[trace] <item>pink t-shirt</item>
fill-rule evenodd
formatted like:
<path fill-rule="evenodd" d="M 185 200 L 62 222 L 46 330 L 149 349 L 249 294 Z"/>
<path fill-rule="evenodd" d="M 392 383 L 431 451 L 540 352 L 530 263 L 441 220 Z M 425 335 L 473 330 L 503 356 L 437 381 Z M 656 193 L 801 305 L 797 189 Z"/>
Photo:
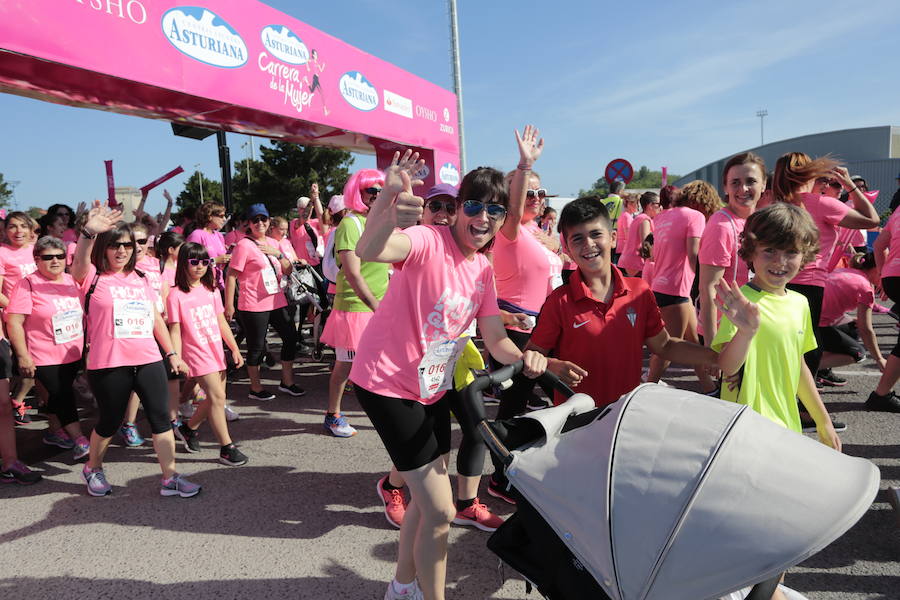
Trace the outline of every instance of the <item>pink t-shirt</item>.
<path fill-rule="evenodd" d="M 280 240 L 278 240 L 278 247 L 281 251 L 291 262 L 295 262 L 298 258 L 292 245 L 290 241 L 287 237 L 284 237 Z"/>
<path fill-rule="evenodd" d="M 64 231 L 62 237 L 62 241 L 68 244 L 71 243 L 73 244 L 77 242 L 78 237 L 78 233 L 74 228 L 69 228 Z"/>
<path fill-rule="evenodd" d="M 645 261 L 641 274 L 641 279 L 645 282 L 652 287 L 653 279 L 654 279 L 655 263 L 652 261 Z"/>
<path fill-rule="evenodd" d="M 442 392 L 426 399 L 421 398 L 417 369 L 430 343 L 459 338 L 474 318 L 499 315 L 493 281 L 494 272 L 487 258 L 479 252 L 467 260 L 460 251 L 448 227 L 415 226 L 402 231 L 410 238 L 411 249 L 402 270 L 395 274 L 385 295 L 363 334 L 354 359 L 350 377 L 353 382 L 376 394 L 418 401 L 424 404 L 432 404 L 442 396 Z"/>
<path fill-rule="evenodd" d="M 224 235 L 218 231 L 206 231 L 202 227 L 191 232 L 186 241 L 200 244 L 205 247 L 210 258 L 214 258 L 227 253 L 226 248 L 226 243 Z"/>
<path fill-rule="evenodd" d="M 895 210 L 889 219 L 884 229 L 890 232 L 891 238 L 888 256 L 882 268 L 881 277 L 895 277 L 900 276 L 900 210 Z"/>
<path fill-rule="evenodd" d="M 286 306 L 287 302 L 279 283 L 282 275 L 280 263 L 275 257 L 264 254 L 252 239 L 244 238 L 238 242 L 232 254 L 230 268 L 241 273 L 237 277 L 240 288 L 238 295 L 237 309 L 250 312 L 265 312 Z M 278 242 L 267 236 L 264 243 L 274 248 L 278 247 Z"/>
<path fill-rule="evenodd" d="M 509 241 L 501 231 L 495 236 L 492 251 L 498 297 L 533 312 L 538 312 L 551 291 L 561 283 L 562 262 L 558 257 L 544 247 L 529 229 L 519 224 L 516 241 Z"/>
<path fill-rule="evenodd" d="M 736 281 L 737 285 L 742 286 L 749 281 L 749 269 L 746 262 L 738 257 L 737 253 L 740 242 L 740 237 L 745 225 L 745 219 L 736 216 L 727 209 L 722 209 L 712 215 L 706 225 L 700 242 L 699 263 L 718 267 L 724 267 L 723 280 L 729 282 Z"/>
<path fill-rule="evenodd" d="M 226 366 L 218 316 L 224 312 L 223 304 L 219 292 L 210 290 L 199 284 L 186 293 L 176 287 L 170 290 L 167 303 L 167 319 L 170 324 L 179 322 L 182 345 L 181 356 L 188 366 L 190 377 L 196 377 L 224 370 Z"/>
<path fill-rule="evenodd" d="M 645 260 L 640 257 L 639 253 L 641 242 L 640 236 L 641 224 L 646 221 L 650 223 L 650 232 L 653 233 L 654 222 L 647 214 L 641 213 L 635 216 L 628 229 L 628 234 L 620 253 L 620 255 L 617 267 L 627 269 L 629 273 L 635 273 L 643 269 Z"/>
<path fill-rule="evenodd" d="M 25 315 L 23 326 L 30 354 L 36 366 L 59 365 L 75 362 L 81 358 L 84 339 L 81 291 L 70 274 L 63 273 L 60 281 L 51 281 L 36 271 L 20 280 L 12 291 L 6 312 Z"/>
<path fill-rule="evenodd" d="M 289 240 L 294 249 L 296 256 L 300 259 L 306 260 L 310 265 L 314 266 L 319 264 L 321 260 L 317 251 L 317 245 L 322 236 L 320 227 L 320 223 L 318 219 L 311 219 L 306 222 L 316 235 L 316 243 L 314 244 L 311 239 L 304 226 L 300 225 L 298 219 L 293 219 L 289 225 Z"/>
<path fill-rule="evenodd" d="M 619 217 L 617 221 L 617 252 L 621 253 L 627 241 L 629 228 L 635 217 L 634 214 L 627 212 L 623 212 Z"/>
<path fill-rule="evenodd" d="M 679 206 L 660 214 L 654 221 L 654 245 L 653 254 L 655 265 L 655 271 L 651 289 L 655 292 L 684 297 L 689 297 L 695 274 L 694 268 L 687 254 L 687 241 L 691 238 L 701 239 L 705 225 L 705 216 L 698 211 L 684 206 Z"/>
<path fill-rule="evenodd" d="M 87 369 L 92 370 L 124 366 L 135 366 L 153 363 L 162 360 L 161 353 L 153 334 L 155 315 L 155 294 L 146 278 L 132 273 L 100 274 L 94 291 L 89 300 L 86 328 L 90 349 L 88 354 Z M 84 280 L 80 285 L 82 293 L 86 295 L 94 280 L 96 269 L 92 264 Z"/>
<path fill-rule="evenodd" d="M 805 265 L 791 283 L 824 287 L 827 273 L 827 262 L 833 252 L 837 237 L 838 224 L 849 211 L 850 207 L 834 198 L 804 192 L 800 197 L 804 206 L 811 216 L 819 232 L 819 249 L 814 260 Z"/>
<path fill-rule="evenodd" d="M 14 287 L 23 277 L 36 271 L 36 265 L 33 253 L 34 244 L 27 244 L 18 249 L 8 245 L 4 244 L 0 246 L 0 273 L 3 277 L 2 294 L 8 297 Z"/>
<path fill-rule="evenodd" d="M 163 282 L 160 271 L 160 261 L 154 257 L 146 255 L 136 263 L 135 267 L 144 274 L 151 287 L 160 299 L 163 294 L 162 288 Z M 157 304 L 157 309 L 162 313 L 164 307 L 161 302 Z"/>
<path fill-rule="evenodd" d="M 172 265 L 170 266 L 166 266 L 164 270 L 160 274 L 162 281 L 166 283 L 171 290 L 175 285 L 175 274 L 177 269 L 177 265 Z"/>
<path fill-rule="evenodd" d="M 842 317 L 845 312 L 855 309 L 860 306 L 873 307 L 875 303 L 874 290 L 872 285 L 860 271 L 853 269 L 837 269 L 827 275 L 822 309 L 819 326 L 830 326 L 836 324 Z"/>
<path fill-rule="evenodd" d="M 245 233 L 236 229 L 224 234 L 224 242 L 227 248 L 238 243 L 242 239 L 247 237 Z"/>

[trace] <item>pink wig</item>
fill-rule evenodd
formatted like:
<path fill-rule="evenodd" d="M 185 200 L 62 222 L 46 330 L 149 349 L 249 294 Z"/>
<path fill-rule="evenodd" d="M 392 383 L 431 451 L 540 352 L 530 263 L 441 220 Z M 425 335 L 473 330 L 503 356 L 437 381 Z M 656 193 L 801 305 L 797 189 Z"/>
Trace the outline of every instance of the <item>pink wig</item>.
<path fill-rule="evenodd" d="M 368 211 L 368 207 L 363 203 L 360 191 L 370 187 L 383 187 L 384 175 L 382 171 L 375 169 L 362 169 L 351 175 L 344 187 L 343 194 L 345 205 L 351 211 L 364 214 Z"/>

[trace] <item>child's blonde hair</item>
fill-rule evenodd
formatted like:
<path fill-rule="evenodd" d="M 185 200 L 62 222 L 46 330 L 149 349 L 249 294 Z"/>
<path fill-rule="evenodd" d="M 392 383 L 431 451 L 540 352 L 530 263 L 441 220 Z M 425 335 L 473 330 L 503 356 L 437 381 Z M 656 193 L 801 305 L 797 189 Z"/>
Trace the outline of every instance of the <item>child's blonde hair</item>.
<path fill-rule="evenodd" d="M 809 213 L 803 208 L 784 202 L 777 202 L 753 213 L 746 221 L 740 240 L 739 257 L 752 267 L 751 261 L 759 245 L 785 250 L 797 250 L 802 256 L 803 265 L 814 260 L 819 248 L 819 233 Z"/>

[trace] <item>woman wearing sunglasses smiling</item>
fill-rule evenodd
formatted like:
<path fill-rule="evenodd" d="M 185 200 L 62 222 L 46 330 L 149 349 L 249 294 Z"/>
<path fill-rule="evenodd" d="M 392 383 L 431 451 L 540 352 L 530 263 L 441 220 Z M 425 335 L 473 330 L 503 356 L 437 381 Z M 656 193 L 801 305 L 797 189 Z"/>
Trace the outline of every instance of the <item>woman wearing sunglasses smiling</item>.
<path fill-rule="evenodd" d="M 6 310 L 8 333 L 23 376 L 36 378 L 47 390 L 48 408 L 52 422 L 45 440 L 50 437 L 58 446 L 73 449 L 73 457 L 76 461 L 86 458 L 89 452 L 89 442 L 82 432 L 77 412 L 73 384 L 80 368 L 84 338 L 81 292 L 71 275 L 65 273 L 66 259 L 65 245 L 61 239 L 47 236 L 39 239 L 34 248 L 34 257 L 37 262 L 37 271 L 23 278 L 13 290 Z"/>
<path fill-rule="evenodd" d="M 414 226 L 422 216 L 423 200 L 412 195 L 412 187 L 422 182 L 411 180 L 421 164 L 409 149 L 401 157 L 398 151 L 385 175 L 385 189 L 371 209 L 367 226 L 355 250 L 362 260 L 389 263 L 403 262 L 403 268 L 396 273 L 384 298 L 361 337 L 351 374 L 358 398 L 411 492 L 411 500 L 403 519 L 395 577 L 384 596 L 388 600 L 423 597 L 429 600 L 444 599 L 449 524 L 457 515 L 447 469 L 450 446 L 450 407 L 454 390 L 451 377 L 442 376 L 454 372 L 453 351 L 468 338 L 461 337 L 475 318 L 487 348 L 503 363 L 514 363 L 524 355 L 507 337 L 500 316 L 493 284 L 493 269 L 484 252 L 503 225 L 507 212 L 508 194 L 502 173 L 492 168 L 479 168 L 465 175 L 459 190 L 456 223 L 451 227 Z M 530 351 L 524 353 L 526 374 L 535 378 L 546 369 L 546 357 Z M 529 152 L 516 179 L 521 182 L 531 166 L 534 155 Z M 527 134 L 523 143 L 533 150 L 533 138 Z"/>
<path fill-rule="evenodd" d="M 103 471 L 103 460 L 110 441 L 123 419 L 130 393 L 137 392 L 153 434 L 153 444 L 162 473 L 160 495 L 188 497 L 198 494 L 202 487 L 183 478 L 175 469 L 175 441 L 169 419 L 166 374 L 162 353 L 176 372 L 185 373 L 188 368 L 174 350 L 167 327 L 155 304 L 155 293 L 144 276 L 136 270 L 135 237 L 130 225 L 120 220 L 121 212 L 95 201 L 77 242 L 71 273 L 85 295 L 85 320 L 88 344 L 87 374 L 99 411 L 99 417 L 91 436 L 89 459 L 82 472 L 90 496 L 104 496 L 112 491 Z"/>

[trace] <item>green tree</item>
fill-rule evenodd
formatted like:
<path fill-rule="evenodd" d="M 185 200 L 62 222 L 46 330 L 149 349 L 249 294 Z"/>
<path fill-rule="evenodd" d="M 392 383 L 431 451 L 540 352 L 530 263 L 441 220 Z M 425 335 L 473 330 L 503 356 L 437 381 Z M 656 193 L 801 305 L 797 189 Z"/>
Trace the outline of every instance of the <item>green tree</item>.
<path fill-rule="evenodd" d="M 662 185 L 662 171 L 652 171 L 646 166 L 642 165 L 637 171 L 632 180 L 626 185 L 626 192 L 630 189 L 659 189 Z M 598 195 L 604 198 L 609 192 L 609 185 L 605 178 L 599 178 L 589 190 L 579 190 L 579 196 L 594 195 Z M 669 173 L 667 178 L 670 182 L 679 179 L 680 175 Z"/>
<path fill-rule="evenodd" d="M 12 198 L 13 194 L 13 190 L 11 185 L 5 180 L 3 175 L 4 174 L 0 173 L 0 208 L 4 207 L 8 207 Z"/>
<path fill-rule="evenodd" d="M 176 206 L 173 211 L 176 215 L 174 221 L 179 223 L 181 215 L 186 215 L 192 218 L 196 209 L 201 203 L 200 183 L 202 178 L 202 195 L 203 201 L 215 201 L 221 203 L 223 199 L 222 187 L 220 182 L 201 175 L 201 173 L 196 170 L 185 183 L 185 187 L 179 194 L 175 200 Z"/>

